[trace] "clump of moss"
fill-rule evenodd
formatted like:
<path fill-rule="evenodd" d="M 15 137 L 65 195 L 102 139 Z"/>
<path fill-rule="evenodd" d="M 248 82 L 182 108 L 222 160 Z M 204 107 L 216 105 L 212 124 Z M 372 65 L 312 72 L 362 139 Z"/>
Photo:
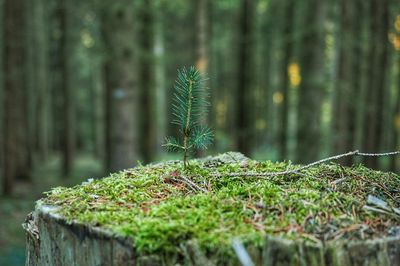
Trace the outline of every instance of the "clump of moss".
<path fill-rule="evenodd" d="M 194 159 L 185 173 L 181 173 L 182 166 L 180 162 L 174 162 L 143 166 L 113 174 L 109 177 L 89 182 L 70 188 L 58 187 L 47 193 L 44 203 L 59 206 L 59 214 L 69 221 L 73 221 L 101 227 L 132 239 L 138 251 L 146 253 L 161 252 L 173 252 L 183 240 L 196 239 L 202 248 L 224 251 L 230 250 L 231 239 L 238 237 L 246 243 L 261 245 L 263 238 L 266 234 L 277 235 L 288 238 L 301 238 L 311 241 L 327 241 L 341 238 L 352 239 L 368 239 L 388 234 L 389 229 L 400 224 L 399 216 L 366 211 L 363 207 L 369 194 L 378 197 L 394 207 L 400 207 L 400 175 L 370 170 L 360 165 L 348 168 L 335 164 L 324 164 L 304 170 L 300 173 L 266 178 L 228 176 L 233 172 L 276 172 L 295 168 L 289 162 L 275 163 L 268 161 L 222 162 L 214 163 Z M 186 177 L 193 185 L 184 181 Z"/>

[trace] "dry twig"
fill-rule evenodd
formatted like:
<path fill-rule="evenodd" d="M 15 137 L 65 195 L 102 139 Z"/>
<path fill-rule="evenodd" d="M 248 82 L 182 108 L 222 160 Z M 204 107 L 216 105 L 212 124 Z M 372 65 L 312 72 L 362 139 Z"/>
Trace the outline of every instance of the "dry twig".
<path fill-rule="evenodd" d="M 258 177 L 262 178 L 279 176 L 291 174 L 297 174 L 301 171 L 312 167 L 326 162 L 333 161 L 346 157 L 351 156 L 358 156 L 371 157 L 371 156 L 375 157 L 386 156 L 396 155 L 400 154 L 400 151 L 389 152 L 385 153 L 364 153 L 357 150 L 351 151 L 346 153 L 337 155 L 322 159 L 300 167 L 296 169 L 289 170 L 277 172 L 268 172 L 256 173 L 258 172 L 229 173 L 223 174 L 219 173 L 215 173 L 212 175 L 217 177 L 221 176 L 238 177 L 242 176 L 253 177 Z"/>

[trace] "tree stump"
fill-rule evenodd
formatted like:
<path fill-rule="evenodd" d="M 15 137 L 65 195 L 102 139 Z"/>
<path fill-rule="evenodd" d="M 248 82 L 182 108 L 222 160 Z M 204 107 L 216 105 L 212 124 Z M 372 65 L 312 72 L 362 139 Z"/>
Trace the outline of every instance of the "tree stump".
<path fill-rule="evenodd" d="M 234 252 L 228 253 L 220 252 L 215 243 L 207 248 L 207 242 L 196 239 L 194 231 L 186 232 L 185 236 L 170 240 L 177 246 L 176 250 L 166 250 L 160 249 L 154 252 L 140 251 L 134 235 L 125 235 L 109 226 L 99 219 L 84 222 L 78 217 L 70 217 L 62 210 L 68 206 L 63 195 L 63 203 L 44 199 L 39 201 L 35 209 L 28 217 L 23 226 L 27 233 L 27 254 L 26 265 L 147 265 L 241 265 L 240 260 Z M 397 225 L 391 227 L 387 234 L 376 237 L 370 237 L 363 240 L 354 240 L 342 238 L 317 241 L 310 241 L 306 239 L 299 232 L 299 237 L 265 233 L 266 229 L 258 230 L 263 241 L 243 241 L 246 250 L 255 265 L 329 265 L 336 266 L 365 265 L 400 265 L 400 227 L 397 219 Z M 215 157 L 197 161 L 204 167 L 219 167 L 219 165 L 237 163 L 241 167 L 254 162 L 237 153 L 227 156 Z M 182 189 L 182 187 L 168 181 L 168 188 Z M 100 196 L 96 195 L 89 203 L 94 204 L 99 201 Z M 194 192 L 186 192 L 186 197 L 197 194 Z M 55 191 L 48 197 L 51 199 L 59 191 Z M 129 171 L 124 171 L 124 179 L 128 176 Z M 133 208 L 132 212 L 136 211 L 137 206 L 128 205 Z M 149 167 L 161 167 L 161 163 Z M 143 234 L 138 228 L 136 234 Z M 170 221 L 165 220 L 165 224 L 173 221 L 172 217 Z M 100 180 L 96 185 L 98 187 L 102 184 Z M 74 194 L 74 189 L 67 190 Z M 210 230 L 210 234 L 217 231 Z M 60 196 L 57 200 L 62 201 Z"/>

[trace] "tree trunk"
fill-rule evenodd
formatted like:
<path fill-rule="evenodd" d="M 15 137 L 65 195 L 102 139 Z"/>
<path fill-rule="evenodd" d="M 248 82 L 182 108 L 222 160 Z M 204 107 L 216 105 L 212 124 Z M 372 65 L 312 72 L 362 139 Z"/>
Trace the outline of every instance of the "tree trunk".
<path fill-rule="evenodd" d="M 251 100 L 253 96 L 253 66 L 254 62 L 253 57 L 254 20 L 255 8 L 255 0 L 241 0 L 241 12 L 239 30 L 240 28 L 239 37 L 239 51 L 238 84 L 236 99 L 236 106 L 237 110 L 236 119 L 236 134 L 237 150 L 246 155 L 250 155 L 252 147 L 252 136 L 254 125 L 252 118 L 252 104 Z"/>
<path fill-rule="evenodd" d="M 350 1 L 340 0 L 340 31 L 338 39 L 339 43 L 338 76 L 337 78 L 335 104 L 334 128 L 335 136 L 334 134 L 335 153 L 342 153 L 355 149 L 355 141 L 356 133 L 358 101 L 360 90 L 360 62 L 361 36 L 360 18 L 361 18 L 359 10 L 362 3 L 358 1 Z M 344 165 L 351 165 L 353 161 L 351 157 L 347 157 L 338 161 Z"/>
<path fill-rule="evenodd" d="M 43 159 L 47 157 L 48 149 L 48 103 L 49 105 L 48 92 L 48 34 L 47 25 L 48 19 L 46 6 L 44 0 L 37 0 L 29 3 L 29 8 L 27 11 L 29 14 L 29 23 L 27 31 L 29 47 L 28 45 L 29 54 L 27 67 L 28 75 L 27 86 L 29 87 L 30 103 L 30 128 L 32 143 L 31 145 L 33 150 L 39 155 L 39 158 Z"/>
<path fill-rule="evenodd" d="M 298 94 L 298 112 L 297 145 L 297 161 L 303 163 L 312 161 L 319 157 L 320 153 L 321 129 L 320 117 L 321 109 L 321 105 L 324 94 L 325 86 L 324 47 L 325 49 L 324 41 L 325 1 L 313 0 L 308 2 L 305 7 L 303 27 L 307 31 L 303 33 L 303 38 L 301 46 L 300 64 L 301 70 L 301 82 Z"/>
<path fill-rule="evenodd" d="M 264 146 L 265 144 L 278 143 L 275 132 L 275 125 L 274 121 L 276 117 L 274 107 L 270 99 L 272 99 L 275 86 L 273 81 L 274 77 L 273 69 L 276 61 L 274 55 L 276 43 L 280 32 L 277 27 L 274 26 L 279 16 L 276 11 L 282 3 L 278 0 L 271 0 L 268 5 L 267 9 L 265 10 L 260 23 L 260 31 L 264 33 L 260 38 L 258 42 L 260 46 L 260 59 L 258 78 L 259 86 L 258 84 L 259 90 L 258 98 L 259 105 L 257 106 L 258 110 L 254 117 L 258 121 L 259 125 L 256 125 L 258 131 L 257 138 L 257 142 Z"/>
<path fill-rule="evenodd" d="M 106 163 L 109 171 L 116 171 L 133 166 L 139 158 L 139 135 L 138 126 L 139 121 L 138 104 L 138 91 L 135 73 L 135 55 L 134 20 L 133 3 L 128 0 L 120 0 L 114 2 L 112 6 L 106 8 L 103 23 L 103 32 L 109 56 L 105 65 L 106 87 L 107 92 L 106 113 L 106 130 L 107 140 Z"/>
<path fill-rule="evenodd" d="M 379 152 L 381 147 L 381 142 L 383 127 L 382 123 L 383 119 L 383 107 L 385 95 L 387 91 L 387 80 L 386 75 L 388 67 L 388 46 L 387 37 L 389 26 L 389 21 L 388 0 L 372 0 L 370 7 L 370 41 L 368 67 L 368 79 L 365 103 L 366 107 L 364 117 L 364 129 L 363 150 L 366 152 Z M 371 168 L 378 168 L 378 157 L 366 157 L 364 161 L 366 165 Z"/>
<path fill-rule="evenodd" d="M 162 18 L 162 12 L 156 8 L 155 13 L 155 41 L 154 39 L 155 45 L 155 65 L 154 69 L 155 73 L 154 75 L 155 83 L 155 122 L 156 128 L 155 133 L 157 154 L 160 154 L 164 152 L 164 147 L 162 147 L 163 142 L 164 144 L 166 134 L 167 126 L 167 93 L 165 71 L 165 42 L 163 33 L 164 29 Z"/>
<path fill-rule="evenodd" d="M 49 135 L 50 149 L 53 151 L 61 151 L 61 145 L 63 132 L 62 131 L 63 126 L 62 110 L 60 92 L 62 87 L 61 71 L 62 69 L 61 44 L 62 35 L 60 16 L 61 9 L 60 0 L 48 2 L 49 14 L 49 34 L 48 38 L 49 48 L 49 77 L 48 81 L 49 85 L 49 110 L 50 108 L 49 116 L 50 130 Z"/>
<path fill-rule="evenodd" d="M 396 150 L 400 150 L 400 91 L 397 91 L 397 92 L 394 111 L 392 116 L 393 122 L 392 120 L 393 126 L 393 145 L 394 145 L 393 149 Z M 393 156 L 391 160 L 391 171 L 396 172 L 400 171 L 400 161 L 398 157 L 399 156 Z M 396 78 L 397 84 L 400 84 L 400 67 L 399 67 L 398 68 L 397 76 Z M 400 52 L 397 56 L 397 64 L 400 66 Z"/>
<path fill-rule="evenodd" d="M 19 178 L 28 179 L 30 172 L 28 130 L 26 115 L 27 116 L 25 75 L 24 71 L 25 63 L 25 16 L 25 1 L 21 0 L 6 0 L 4 4 L 4 65 L 4 93 L 3 97 L 4 101 L 4 134 L 3 150 L 4 158 L 4 171 L 3 190 L 4 194 L 8 195 L 12 193 L 14 179 Z"/>
<path fill-rule="evenodd" d="M 105 136 L 104 132 L 105 122 L 105 113 L 104 109 L 105 109 L 104 101 L 105 95 L 104 80 L 102 80 L 102 74 L 103 72 L 100 64 L 96 64 L 93 71 L 92 75 L 94 94 L 95 107 L 94 114 L 95 126 L 94 131 L 95 137 L 94 135 L 95 141 L 95 156 L 103 161 L 104 161 L 105 149 Z"/>
<path fill-rule="evenodd" d="M 74 130 L 74 107 L 73 94 L 74 89 L 71 83 L 72 71 L 71 59 L 73 55 L 71 37 L 72 13 L 70 0 L 60 0 L 58 13 L 60 21 L 60 32 L 61 36 L 59 41 L 60 43 L 60 55 L 62 59 L 61 64 L 61 80 L 60 80 L 62 100 L 62 115 L 63 123 L 61 144 L 62 146 L 62 172 L 64 177 L 68 177 L 71 171 L 73 161 L 75 141 Z"/>
<path fill-rule="evenodd" d="M 289 78 L 288 68 L 292 59 L 293 41 L 292 29 L 293 25 L 295 2 L 293 1 L 288 1 L 284 3 L 283 22 L 283 33 L 282 37 L 283 41 L 283 45 L 282 49 L 283 53 L 283 58 L 281 64 L 281 81 L 279 90 L 281 93 L 283 101 L 280 104 L 279 102 L 278 111 L 278 147 L 279 158 L 283 160 L 287 159 L 288 128 L 289 110 L 290 99 L 289 98 L 289 89 L 291 85 Z"/>
<path fill-rule="evenodd" d="M 208 67 L 209 63 L 208 50 L 208 36 L 209 26 L 208 21 L 209 19 L 208 14 L 209 8 L 209 4 L 208 0 L 197 0 L 196 3 L 196 31 L 197 35 L 196 42 L 196 62 L 195 66 L 200 72 L 203 76 L 208 75 Z M 201 119 L 201 124 L 205 125 L 209 122 L 207 110 L 203 110 L 205 115 Z M 196 149 L 196 157 L 204 157 L 205 151 L 201 149 Z M 206 83 L 207 86 L 207 80 Z"/>
<path fill-rule="evenodd" d="M 141 123 L 141 133 L 140 137 L 141 141 L 141 152 L 144 163 L 148 163 L 154 158 L 155 142 L 155 135 L 154 121 L 155 117 L 154 113 L 154 99 L 155 95 L 154 86 L 154 60 L 153 49 L 154 43 L 153 12 L 153 5 L 151 0 L 143 0 L 140 15 L 140 73 L 139 77 L 140 77 L 141 111 L 144 112 L 140 115 Z"/>
<path fill-rule="evenodd" d="M 2 25 L 0 25 L 0 67 L 1 71 L 0 72 L 0 102 L 4 104 L 5 103 L 4 98 L 4 72 L 3 68 L 4 64 L 4 32 L 5 28 L 2 23 Z M 3 168 L 4 164 L 4 136 L 3 138 L 4 130 L 4 122 L 0 124 L 0 169 L 5 169 Z M 0 0 L 0 20 L 3 24 L 4 22 L 4 0 Z M 0 118 L 4 120 L 4 107 L 3 107 L 1 108 L 0 109 Z"/>
<path fill-rule="evenodd" d="M 196 8 L 197 12 L 196 23 L 197 43 L 196 41 L 197 47 L 196 52 L 197 56 L 196 63 L 196 67 L 202 74 L 206 74 L 208 71 L 208 26 L 209 28 L 208 21 L 208 14 L 209 4 L 208 0 L 199 0 L 195 2 L 197 4 Z"/>

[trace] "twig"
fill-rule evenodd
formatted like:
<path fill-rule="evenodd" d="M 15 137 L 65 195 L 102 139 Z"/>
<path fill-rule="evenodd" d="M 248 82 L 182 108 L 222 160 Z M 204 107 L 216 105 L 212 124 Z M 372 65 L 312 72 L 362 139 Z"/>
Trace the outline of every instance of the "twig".
<path fill-rule="evenodd" d="M 183 175 L 180 175 L 181 179 L 188 184 L 190 184 L 190 186 L 196 188 L 196 189 L 206 193 L 208 192 L 207 190 L 199 186 L 189 179 Z"/>
<path fill-rule="evenodd" d="M 197 187 L 194 187 L 189 183 L 184 180 L 183 180 L 179 178 L 171 178 L 173 177 L 169 178 L 170 180 L 178 183 L 182 183 L 186 185 L 191 189 L 194 191 L 199 191 L 195 188 Z"/>
<path fill-rule="evenodd" d="M 385 153 L 364 153 L 357 150 L 351 151 L 346 153 L 337 155 L 322 159 L 300 167 L 296 169 L 277 172 L 263 172 L 259 173 L 255 172 L 249 172 L 239 173 L 239 172 L 223 174 L 219 173 L 214 173 L 213 176 L 220 177 L 220 176 L 237 177 L 241 176 L 256 177 L 272 177 L 291 174 L 299 174 L 298 172 L 326 162 L 337 160 L 345 157 L 357 155 L 358 156 L 370 157 L 373 156 L 375 157 L 396 155 L 400 154 L 400 151 L 389 152 Z"/>

